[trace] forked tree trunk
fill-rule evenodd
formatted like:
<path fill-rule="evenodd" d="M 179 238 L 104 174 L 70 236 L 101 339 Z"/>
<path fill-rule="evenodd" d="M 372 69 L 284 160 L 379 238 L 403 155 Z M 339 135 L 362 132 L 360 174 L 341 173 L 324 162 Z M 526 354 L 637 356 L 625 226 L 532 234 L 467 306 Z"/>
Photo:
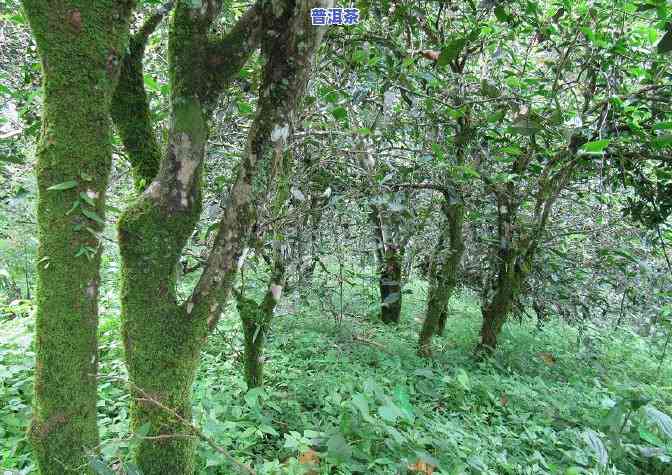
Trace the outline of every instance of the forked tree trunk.
<path fill-rule="evenodd" d="M 169 54 L 171 85 L 171 120 L 168 146 L 164 157 L 157 156 L 159 147 L 146 142 L 154 139 L 142 82 L 142 50 L 146 37 L 138 36 L 124 67 L 124 81 L 117 90 L 113 115 L 131 160 L 138 190 L 146 188 L 123 214 L 118 225 L 120 251 L 122 259 L 121 297 L 122 307 L 122 333 L 129 378 L 142 392 L 134 392 L 131 407 L 131 430 L 149 425 L 148 437 L 141 440 L 134 455 L 144 475 L 164 474 L 189 475 L 195 473 L 195 440 L 184 434 L 184 428 L 143 394 L 174 410 L 186 420 L 191 420 L 191 389 L 208 328 L 205 312 L 192 313 L 194 304 L 178 302 L 176 293 L 177 277 L 175 270 L 183 248 L 195 228 L 201 209 L 201 175 L 207 135 L 207 96 L 204 92 L 208 51 L 207 32 L 214 13 L 206 9 L 195 9 L 187 2 L 179 2 L 171 24 Z M 253 47 L 239 45 L 248 39 L 234 37 L 241 34 L 238 26 L 224 39 L 233 57 L 231 64 L 243 64 Z M 224 84 L 229 80 L 225 70 L 220 79 Z M 241 21 L 254 22 L 251 13 Z"/>
<path fill-rule="evenodd" d="M 105 195 L 112 157 L 109 114 L 111 99 L 118 80 L 119 52 L 124 51 L 128 40 L 129 22 L 133 2 L 88 2 L 24 0 L 23 6 L 37 44 L 42 61 L 44 96 L 41 137 L 37 150 L 37 170 L 38 193 L 37 216 L 39 242 L 37 271 L 36 358 L 33 417 L 29 433 L 38 470 L 44 475 L 91 473 L 87 463 L 87 456 L 96 452 L 99 440 L 96 419 L 98 296 L 101 246 L 97 234 L 102 231 Z"/>
<path fill-rule="evenodd" d="M 208 35 L 220 2 L 194 2 L 183 0 L 177 2 L 170 29 L 169 56 L 171 95 L 171 121 L 167 151 L 160 164 L 156 177 L 148 176 L 153 168 L 155 147 L 138 147 L 138 137 L 149 137 L 152 129 L 144 107 L 124 107 L 123 103 L 146 102 L 142 89 L 130 87 L 138 80 L 117 92 L 123 96 L 114 116 L 131 159 L 138 187 L 151 183 L 125 212 L 119 222 L 119 241 L 122 260 L 122 325 L 126 362 L 131 382 L 142 391 L 135 392 L 131 410 L 131 429 L 149 425 L 148 436 L 139 443 L 135 456 L 137 463 L 145 475 L 191 475 L 195 472 L 194 439 L 184 435 L 185 427 L 155 404 L 152 399 L 174 410 L 186 420 L 191 418 L 191 390 L 202 347 L 233 281 L 236 265 L 254 221 L 253 207 L 255 178 L 259 168 L 266 167 L 280 144 L 278 135 L 286 139 L 289 129 L 288 122 L 303 91 L 311 58 L 324 30 L 307 27 L 310 6 L 320 6 L 319 1 L 264 3 L 263 12 L 254 6 L 225 37 L 219 38 Z M 194 230 L 201 208 L 201 178 L 207 133 L 206 121 L 212 105 L 258 44 L 258 31 L 276 33 L 263 37 L 262 50 L 267 59 L 256 118 L 250 130 L 246 150 L 206 266 L 191 296 L 184 302 L 177 301 L 175 269 L 185 243 Z M 142 67 L 127 67 L 128 74 L 137 75 Z"/>
<path fill-rule="evenodd" d="M 418 353 L 422 356 L 431 356 L 431 340 L 434 335 L 442 335 L 444 330 L 447 317 L 448 304 L 458 281 L 458 271 L 464 251 L 463 224 L 464 216 L 464 207 L 462 202 L 447 196 L 443 208 L 446 219 L 446 226 L 443 231 L 430 268 L 430 281 L 428 295 L 426 315 L 419 337 L 419 346 Z M 448 249 L 443 248 L 448 240 Z"/>

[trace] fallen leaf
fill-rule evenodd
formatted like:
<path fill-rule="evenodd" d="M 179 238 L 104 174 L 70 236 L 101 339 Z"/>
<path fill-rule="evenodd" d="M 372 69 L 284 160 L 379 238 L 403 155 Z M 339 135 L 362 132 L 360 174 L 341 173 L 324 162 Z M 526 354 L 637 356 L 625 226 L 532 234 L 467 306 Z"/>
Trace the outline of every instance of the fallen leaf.
<path fill-rule="evenodd" d="M 414 472 L 423 474 L 428 475 L 432 475 L 435 467 L 433 465 L 420 460 L 417 461 L 417 462 L 408 466 L 408 469 Z"/>
<path fill-rule="evenodd" d="M 504 393 L 502 393 L 500 397 L 500 402 L 502 405 L 503 406 L 507 406 L 509 401 L 507 395 Z"/>
<path fill-rule="evenodd" d="M 319 454 L 311 448 L 299 455 L 298 460 L 301 465 L 319 465 Z M 306 475 L 317 475 L 319 471 L 311 470 L 307 472 L 306 471 Z"/>
<path fill-rule="evenodd" d="M 74 30 L 78 33 L 81 31 L 82 24 L 82 20 L 81 13 L 79 10 L 73 10 L 70 14 L 70 16 L 69 21 Z"/>
<path fill-rule="evenodd" d="M 437 61 L 440 55 L 440 51 L 426 50 L 421 52 L 422 56 L 427 59 L 434 61 Z"/>
<path fill-rule="evenodd" d="M 555 364 L 557 359 L 556 358 L 553 354 L 546 352 L 542 352 L 538 353 L 538 355 L 546 364 L 551 365 Z"/>

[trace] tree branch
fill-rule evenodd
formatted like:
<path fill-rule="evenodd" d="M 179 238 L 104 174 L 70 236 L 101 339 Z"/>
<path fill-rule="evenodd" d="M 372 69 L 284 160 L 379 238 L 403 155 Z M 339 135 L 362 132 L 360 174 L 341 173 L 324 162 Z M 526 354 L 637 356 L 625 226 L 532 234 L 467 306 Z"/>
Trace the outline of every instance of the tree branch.
<path fill-rule="evenodd" d="M 256 4 L 248 10 L 228 33 L 219 38 L 209 41 L 205 53 L 206 69 L 206 85 L 202 102 L 211 103 L 221 92 L 227 88 L 236 75 L 247 61 L 252 53 L 259 45 L 261 34 L 261 8 Z"/>
<path fill-rule="evenodd" d="M 149 102 L 144 85 L 143 61 L 145 49 L 149 36 L 153 33 L 167 13 L 172 9 L 173 5 L 172 1 L 165 4 L 156 11 L 130 39 L 128 54 L 123 58 L 119 81 L 112 100 L 111 109 L 111 115 L 127 153 L 133 172 L 137 191 L 141 191 L 152 181 L 158 170 L 161 157 L 160 149 L 155 136 L 149 108 Z"/>
<path fill-rule="evenodd" d="M 251 475 L 256 475 L 255 471 L 247 465 L 239 461 L 228 451 L 222 447 L 213 439 L 207 435 L 198 427 L 191 422 L 180 415 L 173 409 L 165 405 L 151 396 L 141 388 L 130 381 L 123 378 L 112 376 L 107 376 L 106 379 L 117 381 L 128 385 L 132 392 L 138 393 L 141 397 L 136 397 L 136 400 L 149 403 L 155 406 L 168 414 L 184 426 L 185 429 L 204 441 L 217 452 L 221 454 L 234 465 L 235 465 L 239 472 Z M 153 439 L 161 439 L 188 436 L 185 434 L 163 434 L 159 436 L 154 436 Z"/>
<path fill-rule="evenodd" d="M 294 9 L 284 1 L 284 13 L 278 17 L 272 12 L 270 4 L 265 7 L 270 10 L 261 12 L 262 36 L 262 52 L 268 59 L 264 71 L 256 117 L 248 135 L 247 150 L 241 161 L 238 176 L 230 191 L 228 202 L 221 219 L 217 236 L 206 266 L 191 296 L 184 304 L 188 310 L 187 314 L 199 318 L 212 318 L 212 314 L 219 311 L 222 300 L 228 293 L 240 254 L 254 223 L 256 212 L 255 200 L 259 195 L 258 170 L 261 165 L 267 167 L 278 154 L 282 154 L 287 141 L 299 98 L 303 96 L 312 59 L 326 29 L 310 26 L 309 7 L 333 2 L 326 0 L 312 0 L 300 3 L 302 8 Z"/>

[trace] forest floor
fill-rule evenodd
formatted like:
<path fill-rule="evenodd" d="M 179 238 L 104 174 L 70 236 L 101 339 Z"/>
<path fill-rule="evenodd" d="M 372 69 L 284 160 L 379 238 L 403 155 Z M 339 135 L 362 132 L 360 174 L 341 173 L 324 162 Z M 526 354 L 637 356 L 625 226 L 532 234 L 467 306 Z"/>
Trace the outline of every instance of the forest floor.
<path fill-rule="evenodd" d="M 237 315 L 233 307 L 209 341 L 194 389 L 194 421 L 203 431 L 238 459 L 253 466 L 258 474 L 538 474 L 671 473 L 668 454 L 672 453 L 672 406 L 672 367 L 668 361 L 659 364 L 664 342 L 656 344 L 628 330 L 597 329 L 587 325 L 582 333 L 560 321 L 551 321 L 539 332 L 533 321 L 511 322 L 505 327 L 498 350 L 492 359 L 478 363 L 472 356 L 481 320 L 476 305 L 466 296 L 454 300 L 445 336 L 435 339 L 433 360 L 422 359 L 415 355 L 416 339 L 422 316 L 424 296 L 422 285 L 416 283 L 405 297 L 402 324 L 393 328 L 378 323 L 374 317 L 349 313 L 341 319 L 323 315 L 309 305 L 300 312 L 277 317 L 267 346 L 266 388 L 246 391 L 241 369 L 241 345 Z M 32 318 L 26 317 L 0 322 L 0 467 L 7 473 L 31 473 L 33 466 L 24 433 L 30 417 L 30 401 L 34 355 L 31 350 Z M 101 321 L 101 347 L 99 422 L 103 442 L 96 466 L 97 473 L 132 473 L 128 455 L 139 435 L 128 434 L 128 393 L 114 377 L 125 377 L 117 317 L 103 314 Z M 232 466 L 205 443 L 200 443 L 201 474 L 234 474 Z"/>

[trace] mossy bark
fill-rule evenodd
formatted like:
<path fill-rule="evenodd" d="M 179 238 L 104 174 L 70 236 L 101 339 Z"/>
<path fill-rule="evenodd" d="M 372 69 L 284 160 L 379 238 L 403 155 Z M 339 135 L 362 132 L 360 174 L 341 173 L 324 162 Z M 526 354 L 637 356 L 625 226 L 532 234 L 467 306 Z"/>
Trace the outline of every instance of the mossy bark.
<path fill-rule="evenodd" d="M 404 252 L 404 248 L 398 248 L 392 245 L 388 245 L 384 252 L 381 267 L 379 278 L 379 287 L 381 299 L 381 319 L 383 323 L 390 324 L 399 323 L 402 305 L 402 267 Z"/>
<path fill-rule="evenodd" d="M 402 280 L 403 258 L 405 249 L 403 245 L 387 242 L 385 231 L 385 218 L 381 209 L 377 206 L 370 205 L 369 220 L 373 227 L 376 246 L 375 252 L 378 269 L 378 278 L 381 303 L 381 321 L 386 324 L 399 323 L 402 303 Z"/>
<path fill-rule="evenodd" d="M 95 452 L 99 441 L 96 421 L 97 383 L 97 341 L 100 244 L 96 234 L 103 229 L 98 217 L 104 217 L 105 192 L 111 165 L 111 129 L 108 117 L 112 95 L 118 79 L 119 52 L 124 51 L 128 40 L 129 22 L 133 2 L 102 1 L 98 2 L 64 1 L 56 3 L 33 0 L 23 0 L 23 6 L 37 44 L 42 62 L 44 97 L 42 132 L 37 150 L 38 283 L 35 345 L 36 349 L 35 389 L 33 417 L 29 433 L 39 473 L 46 474 L 88 473 L 87 456 Z"/>
<path fill-rule="evenodd" d="M 263 374 L 264 365 L 263 356 L 263 351 L 266 338 L 271 326 L 274 310 L 279 300 L 285 284 L 285 268 L 281 261 L 281 257 L 277 256 L 274 262 L 275 268 L 272 274 L 266 294 L 260 305 L 253 300 L 247 298 L 236 292 L 237 308 L 243 325 L 244 341 L 244 373 L 248 389 L 263 386 L 264 379 Z"/>
<path fill-rule="evenodd" d="M 480 335 L 482 339 L 476 350 L 477 355 L 492 354 L 496 348 L 498 335 L 500 334 L 507 317 L 511 311 L 515 298 L 519 295 L 521 287 L 525 278 L 525 273 L 516 267 L 515 261 L 509 261 L 501 264 L 497 279 L 495 292 L 492 298 L 482 308 L 482 313 L 483 321 Z"/>
<path fill-rule="evenodd" d="M 458 281 L 458 271 L 465 248 L 463 234 L 464 206 L 461 200 L 446 195 L 446 201 L 443 206 L 443 211 L 446 217 L 446 225 L 442 233 L 431 264 L 426 316 L 419 337 L 419 346 L 418 353 L 422 356 L 431 356 L 431 340 L 434 335 L 442 335 L 444 330 L 447 317 L 448 304 Z M 448 240 L 448 248 L 443 248 Z"/>
<path fill-rule="evenodd" d="M 135 136 L 146 134 L 146 117 L 134 124 L 131 119 L 120 128 L 127 149 L 135 158 L 136 181 L 154 179 L 132 206 L 125 211 L 119 222 L 119 243 L 123 266 L 121 283 L 122 327 L 126 363 L 131 382 L 152 398 L 171 408 L 188 421 L 191 417 L 191 389 L 207 327 L 203 318 L 193 318 L 190 307 L 178 301 L 176 293 L 177 278 L 176 266 L 184 246 L 195 228 L 201 209 L 200 178 L 207 134 L 206 113 L 196 93 L 200 83 L 198 58 L 204 54 L 207 22 L 199 18 L 184 1 L 177 5 L 171 26 L 169 52 L 171 84 L 171 116 L 168 147 L 155 177 L 149 176 L 154 158 L 154 147 L 134 150 L 131 139 Z M 194 438 L 183 436 L 184 429 L 168 414 L 139 394 L 134 394 L 131 410 L 131 425 L 133 430 L 149 424 L 148 438 L 139 442 L 135 455 L 138 465 L 145 475 L 162 474 L 192 474 L 195 470 Z M 125 84 L 118 94 L 125 92 L 132 96 L 131 84 Z M 124 124 L 123 118 L 116 120 Z"/>
<path fill-rule="evenodd" d="M 132 383 L 153 399 L 173 409 L 188 421 L 191 417 L 190 394 L 202 347 L 208 334 L 208 324 L 218 312 L 221 297 L 226 294 L 235 274 L 235 262 L 242 249 L 248 223 L 253 223 L 249 206 L 237 205 L 254 202 L 249 184 L 255 173 L 254 165 L 273 155 L 270 139 L 279 117 L 286 120 L 288 111 L 275 102 L 276 91 L 266 92 L 259 101 L 269 105 L 252 128 L 248 152 L 240 167 L 248 172 L 234 187 L 211 256 L 195 290 L 185 302 L 179 302 L 176 293 L 176 266 L 183 248 L 195 228 L 201 209 L 201 178 L 207 133 L 206 122 L 212 105 L 255 48 L 259 17 L 256 7 L 249 10 L 226 36 L 212 39 L 209 35 L 210 27 L 217 15 L 219 2 L 198 3 L 180 0 L 175 7 L 169 34 L 169 75 L 171 90 L 171 120 L 168 145 L 155 177 L 151 176 L 154 159 L 154 147 L 138 147 L 136 137 L 147 137 L 151 130 L 148 114 L 123 113 L 124 103 L 147 102 L 142 90 L 129 84 L 118 90 L 119 108 L 114 116 L 135 171 L 139 190 L 144 188 L 142 182 L 149 183 L 133 205 L 125 211 L 119 223 L 119 241 L 122 259 L 122 328 L 127 366 Z M 149 424 L 149 437 L 141 441 L 135 454 L 136 461 L 145 475 L 160 474 L 185 475 L 194 473 L 194 439 L 186 436 L 180 424 L 141 394 L 135 394 L 131 409 L 132 429 Z M 302 57 L 290 58 L 290 71 L 273 69 L 272 64 L 288 54 L 283 44 L 275 44 L 265 73 L 275 83 L 292 83 L 296 70 L 304 66 Z M 229 260 L 220 258 L 222 240 L 234 247 Z M 123 70 L 136 77 L 142 69 L 136 66 Z M 293 104 L 296 99 L 290 89 Z"/>

